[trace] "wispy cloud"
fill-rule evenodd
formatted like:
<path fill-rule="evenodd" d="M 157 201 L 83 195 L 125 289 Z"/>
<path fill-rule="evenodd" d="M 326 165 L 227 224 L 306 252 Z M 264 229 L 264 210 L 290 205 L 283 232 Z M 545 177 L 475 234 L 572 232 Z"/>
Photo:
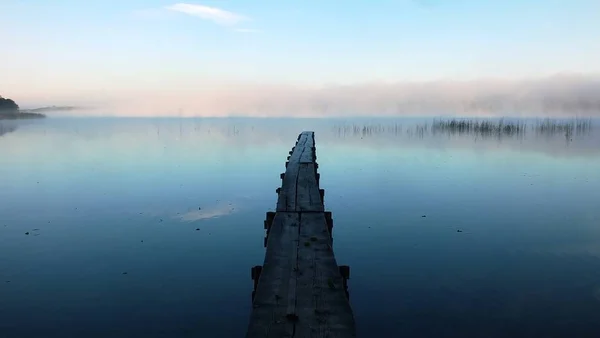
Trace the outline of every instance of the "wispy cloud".
<path fill-rule="evenodd" d="M 201 19 L 213 21 L 214 23 L 225 26 L 234 26 L 249 19 L 246 16 L 221 9 L 202 5 L 182 3 L 178 3 L 165 8 L 169 10 L 182 13 L 201 18 Z"/>

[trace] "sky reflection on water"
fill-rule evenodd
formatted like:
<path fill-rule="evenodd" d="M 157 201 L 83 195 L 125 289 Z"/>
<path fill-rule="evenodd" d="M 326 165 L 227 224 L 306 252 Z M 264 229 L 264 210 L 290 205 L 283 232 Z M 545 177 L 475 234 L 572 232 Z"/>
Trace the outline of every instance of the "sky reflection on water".
<path fill-rule="evenodd" d="M 286 155 L 301 130 L 314 130 L 326 207 L 334 216 L 334 247 L 339 264 L 351 265 L 350 294 L 360 336 L 485 337 L 596 337 L 600 331 L 600 136 L 598 129 L 567 141 L 563 135 L 543 136 L 530 133 L 518 138 L 483 138 L 479 136 L 421 133 L 417 127 L 427 120 L 199 119 L 62 119 L 31 121 L 0 135 L 0 337 L 128 337 L 134 335 L 153 337 L 231 337 L 244 335 L 249 316 L 251 292 L 250 267 L 263 263 L 264 212 L 274 209 Z M 387 126 L 379 133 L 341 132 L 344 126 Z"/>

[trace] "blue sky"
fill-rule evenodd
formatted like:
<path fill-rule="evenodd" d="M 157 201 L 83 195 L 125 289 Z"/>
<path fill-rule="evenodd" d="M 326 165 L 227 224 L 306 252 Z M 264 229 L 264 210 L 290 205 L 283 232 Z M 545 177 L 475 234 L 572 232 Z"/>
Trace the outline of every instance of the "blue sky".
<path fill-rule="evenodd" d="M 489 77 L 528 78 L 568 72 L 600 74 L 600 0 L 526 0 L 478 1 L 474 0 L 316 1 L 233 0 L 188 2 L 154 0 L 86 1 L 64 0 L 1 0 L 0 5 L 0 30 L 3 42 L 0 54 L 0 94 L 24 98 L 54 96 L 68 97 L 68 93 L 146 91 L 174 88 L 196 88 L 234 83 L 302 85 L 351 84 L 384 81 L 414 81 L 444 79 L 462 80 Z"/>

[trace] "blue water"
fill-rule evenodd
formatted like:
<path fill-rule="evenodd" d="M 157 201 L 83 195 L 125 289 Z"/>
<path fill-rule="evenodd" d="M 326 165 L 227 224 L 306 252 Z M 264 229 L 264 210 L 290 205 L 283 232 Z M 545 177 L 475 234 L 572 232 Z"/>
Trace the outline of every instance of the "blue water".
<path fill-rule="evenodd" d="M 350 297 L 360 337 L 600 337 L 600 129 L 568 140 L 564 135 L 542 136 L 531 132 L 519 137 L 489 137 L 424 133 L 416 127 L 418 120 L 208 119 L 50 119 L 3 123 L 0 138 L 0 337 L 239 337 L 245 334 L 251 308 L 250 267 L 262 264 L 265 211 L 273 210 L 286 156 L 300 131 L 314 129 L 325 204 L 334 216 L 334 248 L 338 263 L 351 266 Z"/>

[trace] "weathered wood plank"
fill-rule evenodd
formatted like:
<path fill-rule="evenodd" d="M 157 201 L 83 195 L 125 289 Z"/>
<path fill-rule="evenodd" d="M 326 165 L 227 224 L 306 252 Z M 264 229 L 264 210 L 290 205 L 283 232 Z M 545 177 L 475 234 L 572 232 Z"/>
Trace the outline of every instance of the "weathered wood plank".
<path fill-rule="evenodd" d="M 299 168 L 300 164 L 297 162 L 290 162 L 287 167 L 285 175 L 282 181 L 282 187 L 279 191 L 276 212 L 296 211 L 297 179 L 298 181 Z"/>
<path fill-rule="evenodd" d="M 301 163 L 299 167 L 296 190 L 296 198 L 295 211 L 323 212 L 324 210 L 323 202 L 321 197 L 315 174 L 315 163 Z"/>
<path fill-rule="evenodd" d="M 296 189 L 299 170 L 300 159 L 306 143 L 312 138 L 312 134 L 303 131 L 299 136 L 296 144 L 291 152 L 286 165 L 286 170 L 282 182 L 282 186 L 279 192 L 276 211 L 296 211 Z"/>
<path fill-rule="evenodd" d="M 295 162 L 300 163 L 302 155 L 306 150 L 307 145 L 312 144 L 314 145 L 314 142 L 310 141 L 313 139 L 313 133 L 311 132 L 304 132 L 299 135 L 299 138 L 294 148 L 292 153 L 290 156 L 289 161 L 290 163 Z"/>
<path fill-rule="evenodd" d="M 306 140 L 304 144 L 304 148 L 301 154 L 300 155 L 300 163 L 314 163 L 316 158 L 315 153 L 315 148 L 314 133 L 312 132 L 307 132 L 310 133 L 306 136 Z"/>
<path fill-rule="evenodd" d="M 355 323 L 352 310 L 346 297 L 342 278 L 331 246 L 324 213 L 302 213 L 300 221 L 300 245 L 298 251 L 298 271 L 296 309 L 299 318 L 295 330 L 294 337 L 309 337 L 313 338 L 332 337 L 355 337 Z"/>
<path fill-rule="evenodd" d="M 315 162 L 315 147 L 314 132 L 304 132 L 300 134 L 300 135 L 297 143 L 290 155 L 289 162 L 307 163 L 311 163 Z"/>
<path fill-rule="evenodd" d="M 297 293 L 293 284 L 294 290 L 290 290 L 290 277 L 295 275 L 294 268 L 297 264 L 297 259 L 299 228 L 299 213 L 277 213 L 272 223 L 264 262 L 253 302 L 253 309 L 246 337 L 293 337 L 294 331 L 294 322 L 286 318 L 289 302 L 289 295 Z"/>
<path fill-rule="evenodd" d="M 303 132 L 299 137 L 298 142 L 294 148 L 290 157 L 282 182 L 282 186 L 279 193 L 276 211 L 280 212 L 301 211 L 323 211 L 322 199 L 319 194 L 316 173 L 316 165 L 314 162 L 315 145 L 313 132 Z M 315 192 L 314 187 L 317 187 Z"/>
<path fill-rule="evenodd" d="M 255 286 L 253 309 L 246 338 L 287 337 L 336 338 L 356 337 L 354 317 L 346 295 L 345 282 L 335 259 L 331 245 L 332 241 L 328 224 L 331 219 L 331 212 L 324 212 L 322 192 L 319 188 L 314 137 L 314 132 L 304 132 L 298 136 L 298 142 L 291 152 L 282 181 L 282 186 L 278 191 L 277 211 L 271 225 L 268 225 L 271 214 L 267 214 L 265 226 L 268 230 L 267 251 L 258 282 Z"/>

